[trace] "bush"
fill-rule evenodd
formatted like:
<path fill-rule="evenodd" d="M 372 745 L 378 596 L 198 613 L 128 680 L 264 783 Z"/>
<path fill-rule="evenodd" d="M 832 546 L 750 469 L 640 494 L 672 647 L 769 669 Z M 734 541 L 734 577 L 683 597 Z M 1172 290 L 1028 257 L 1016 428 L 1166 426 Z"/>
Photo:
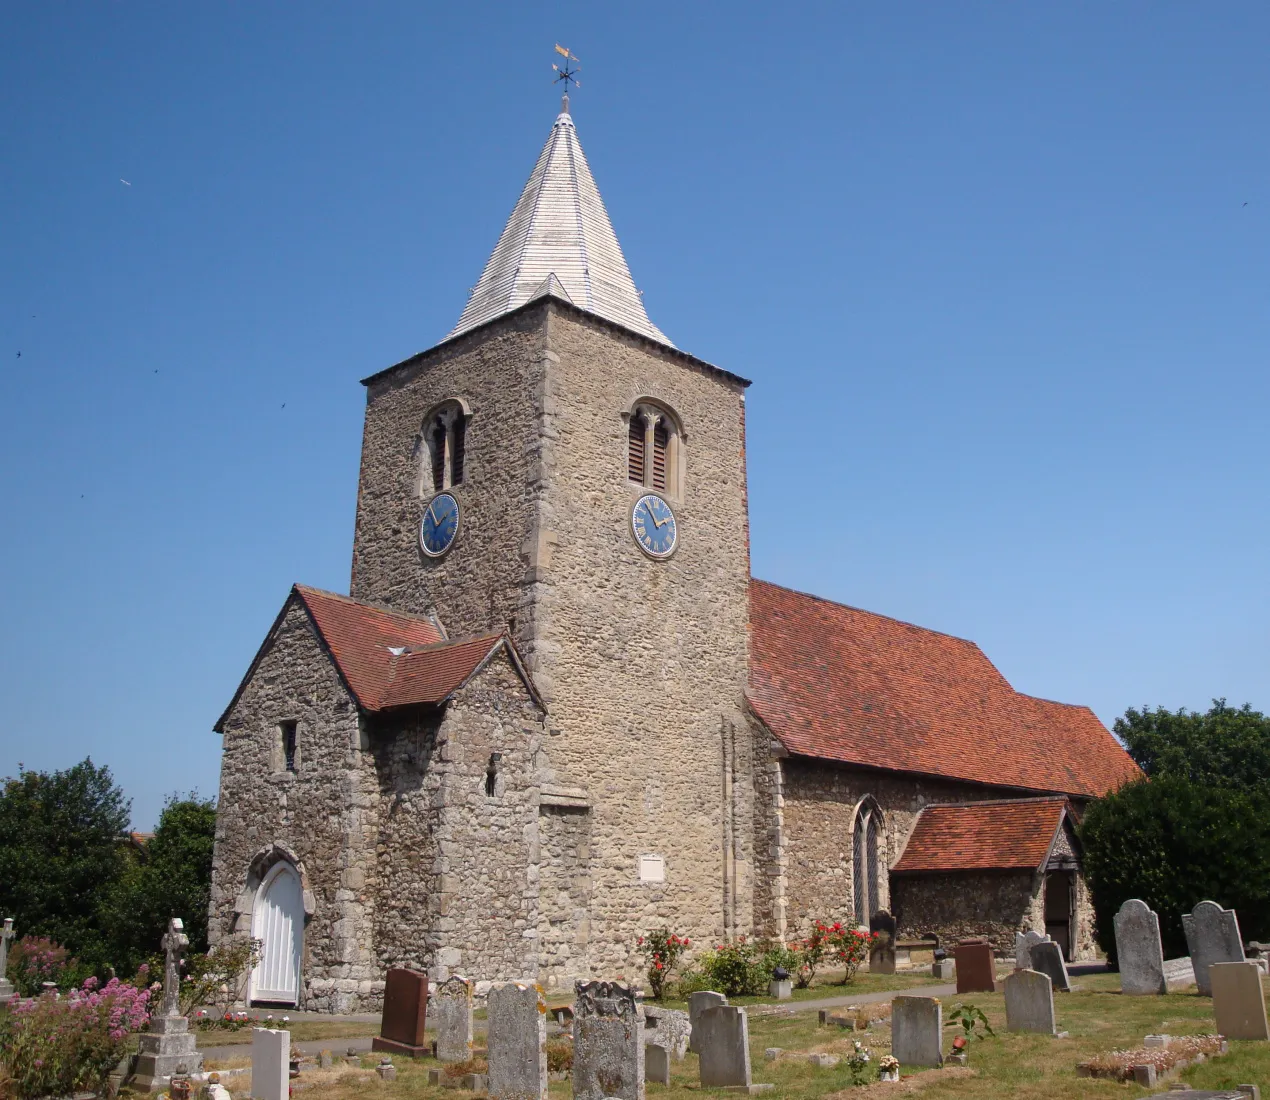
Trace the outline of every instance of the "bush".
<path fill-rule="evenodd" d="M 129 1035 L 146 1027 L 152 991 L 113 979 L 102 989 L 95 978 L 88 978 L 81 987 L 59 1000 L 47 995 L 17 1005 L 4 1017 L 0 1042 L 10 1090 L 15 1100 L 70 1095 L 79 1090 L 102 1091 L 108 1076 L 127 1051 Z"/>
<path fill-rule="evenodd" d="M 795 967 L 790 968 L 795 975 L 796 984 L 800 989 L 809 987 L 817 971 L 824 961 L 828 948 L 828 940 L 831 930 L 830 926 L 817 919 L 813 923 L 811 932 L 807 938 L 794 944 Z"/>
<path fill-rule="evenodd" d="M 762 953 L 757 946 L 748 942 L 744 936 L 734 941 L 726 942 L 715 947 L 713 951 L 705 953 L 698 966 L 707 981 L 706 987 L 729 996 L 756 995 L 764 990 L 768 978 L 761 964 Z"/>
<path fill-rule="evenodd" d="M 247 974 L 258 963 L 262 944 L 258 939 L 224 941 L 208 952 L 187 957 L 185 961 L 185 975 L 180 988 L 180 1013 L 188 1017 L 196 1008 L 207 1007 L 225 1008 L 237 1001 L 240 984 Z"/>
<path fill-rule="evenodd" d="M 1115 958 L 1114 915 L 1126 899 L 1139 897 L 1158 913 L 1165 955 L 1171 957 L 1187 954 L 1181 915 L 1206 898 L 1236 910 L 1244 939 L 1270 940 L 1270 791 L 1236 787 L 1219 787 L 1194 782 L 1190 777 L 1167 775 L 1132 783 L 1089 805 L 1079 831 L 1084 850 L 1084 866 L 1095 913 L 1096 938 L 1111 959 Z"/>
<path fill-rule="evenodd" d="M 637 939 L 637 950 L 644 958 L 648 968 L 647 974 L 653 998 L 659 1001 L 663 998 L 666 983 L 682 956 L 690 947 L 690 939 L 672 933 L 666 927 Z"/>
<path fill-rule="evenodd" d="M 83 969 L 67 949 L 44 937 L 28 936 L 15 941 L 8 953 L 7 976 L 22 997 L 34 997 L 42 994 L 44 982 L 51 982 L 61 987 L 70 984 L 76 985 L 89 975 L 81 973 Z"/>
<path fill-rule="evenodd" d="M 854 978 L 859 966 L 868 956 L 871 947 L 878 939 L 876 934 L 861 931 L 855 928 L 843 926 L 840 922 L 836 922 L 825 932 L 825 945 L 828 957 L 833 963 L 845 971 L 841 984 L 847 984 Z"/>
<path fill-rule="evenodd" d="M 566 1073 L 571 1072 L 573 1065 L 573 1043 L 566 1039 L 555 1039 L 547 1042 L 546 1050 L 549 1073 Z"/>

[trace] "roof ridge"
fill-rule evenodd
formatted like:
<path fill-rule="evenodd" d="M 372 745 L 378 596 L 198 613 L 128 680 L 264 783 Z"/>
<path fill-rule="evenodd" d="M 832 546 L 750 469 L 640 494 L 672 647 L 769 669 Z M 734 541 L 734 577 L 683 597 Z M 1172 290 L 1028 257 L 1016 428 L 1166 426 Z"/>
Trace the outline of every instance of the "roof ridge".
<path fill-rule="evenodd" d="M 1064 795 L 1039 795 L 1034 797 L 1022 796 L 1013 798 L 997 799 L 971 800 L 952 802 L 930 803 L 923 807 L 920 812 L 924 812 L 929 809 L 946 809 L 975 808 L 985 806 L 998 806 L 1014 804 L 1033 805 L 1044 803 L 1070 803 L 1070 796 Z"/>
<path fill-rule="evenodd" d="M 343 602 L 357 607 L 371 610 L 425 624 L 436 629 L 436 625 L 428 615 L 404 611 L 379 602 L 360 600 L 350 596 L 295 582 L 292 587 L 301 594 L 309 593 Z"/>
<path fill-rule="evenodd" d="M 932 634 L 965 644 L 983 652 L 978 643 L 971 639 L 933 628 L 927 627 L 883 613 L 864 608 L 762 579 L 751 575 L 751 582 L 777 589 L 818 602 L 868 615 L 919 631 L 925 634 Z"/>

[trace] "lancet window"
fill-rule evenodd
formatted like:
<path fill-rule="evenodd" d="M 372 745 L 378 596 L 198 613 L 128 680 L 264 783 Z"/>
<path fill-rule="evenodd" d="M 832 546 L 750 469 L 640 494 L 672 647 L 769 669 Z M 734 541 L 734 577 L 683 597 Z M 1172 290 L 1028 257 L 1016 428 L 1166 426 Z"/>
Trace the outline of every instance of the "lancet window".
<path fill-rule="evenodd" d="M 675 498 L 682 496 L 683 434 L 673 414 L 661 407 L 647 403 L 636 404 L 629 417 L 627 437 L 627 480 Z"/>
<path fill-rule="evenodd" d="M 423 430 L 425 471 L 421 481 L 421 491 L 425 496 L 463 483 L 464 478 L 467 414 L 459 401 L 449 401 L 433 410 L 425 421 Z"/>
<path fill-rule="evenodd" d="M 884 835 L 881 811 L 872 798 L 867 798 L 858 808 L 853 831 L 852 858 L 854 908 L 856 923 L 864 925 L 886 904 L 887 872 L 883 841 Z"/>

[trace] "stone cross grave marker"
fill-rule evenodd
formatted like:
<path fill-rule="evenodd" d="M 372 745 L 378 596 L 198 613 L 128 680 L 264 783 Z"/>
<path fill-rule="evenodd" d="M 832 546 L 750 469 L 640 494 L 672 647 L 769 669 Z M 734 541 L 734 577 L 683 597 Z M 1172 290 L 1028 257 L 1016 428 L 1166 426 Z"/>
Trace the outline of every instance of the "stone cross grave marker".
<path fill-rule="evenodd" d="M 525 983 L 505 982 L 492 985 L 487 1000 L 488 1089 L 491 1100 L 548 1100 L 548 1079 L 546 1044 L 546 1006 L 539 987 Z"/>
<path fill-rule="evenodd" d="M 892 1000 L 892 1053 L 902 1066 L 924 1066 L 937 1067 L 943 1064 L 942 1047 L 942 1004 L 938 998 L 911 996 L 899 996 Z M 958 974 L 961 969 L 958 959 Z"/>
<path fill-rule="evenodd" d="M 643 1013 L 632 988 L 615 982 L 593 981 L 576 981 L 573 1030 L 574 1043 L 572 1079 L 574 1100 L 643 1100 L 645 1093 L 645 1054 Z"/>
<path fill-rule="evenodd" d="M 473 983 L 457 975 L 453 975 L 438 985 L 431 999 L 430 1016 L 437 1035 L 436 1058 L 443 1063 L 455 1063 L 467 1061 L 473 1055 Z"/>
<path fill-rule="evenodd" d="M 693 1037 L 700 1055 L 700 1082 L 703 1087 L 729 1087 L 750 1088 L 752 1081 L 748 1042 L 748 1023 L 745 1009 L 736 1006 L 718 1005 L 702 1011 L 693 1027 Z"/>
<path fill-rule="evenodd" d="M 1031 950 L 1032 969 L 1048 975 L 1051 980 L 1054 989 L 1064 992 L 1070 992 L 1070 984 L 1066 967 L 1059 944 L 1051 940 L 1034 944 Z"/>
<path fill-rule="evenodd" d="M 1211 963 L 1209 969 L 1212 991 L 1214 1014 L 1218 1033 L 1228 1039 L 1239 1040 L 1270 1040 L 1270 1030 L 1261 978 L 1261 968 L 1251 961 Z"/>
<path fill-rule="evenodd" d="M 1201 995 L 1211 996 L 1212 988 L 1208 972 L 1210 965 L 1223 962 L 1243 962 L 1245 957 L 1235 910 L 1223 909 L 1214 901 L 1200 901 L 1191 914 L 1183 914 L 1182 919 L 1189 952 L 1193 963 L 1196 984 Z"/>
<path fill-rule="evenodd" d="M 287 1100 L 289 1093 L 290 1045 L 290 1031 L 283 1029 L 252 1028 L 251 1064 L 252 1100 Z"/>
<path fill-rule="evenodd" d="M 428 1004 L 428 979 L 426 974 L 411 969 L 395 968 L 388 970 L 385 983 L 380 1035 L 372 1039 L 371 1051 L 401 1054 L 419 1058 L 428 1051 L 423 1038 Z"/>
<path fill-rule="evenodd" d="M 701 1014 L 709 1009 L 720 1006 L 726 1006 L 728 1002 L 727 997 L 720 993 L 712 991 L 699 991 L 691 994 L 688 999 L 689 1009 L 690 1034 L 689 1039 L 689 1050 L 696 1053 L 700 1053 L 697 1036 L 697 1026 Z"/>
<path fill-rule="evenodd" d="M 180 961 L 189 941 L 183 930 L 183 922 L 176 917 L 169 919 L 168 930 L 160 942 L 165 954 L 165 965 L 162 1009 L 151 1017 L 147 1030 L 139 1038 L 135 1076 L 129 1084 L 138 1091 L 155 1092 L 165 1087 L 173 1073 L 195 1074 L 201 1071 L 204 1056 L 197 1051 L 196 1036 L 189 1031 L 188 1019 L 179 1015 Z"/>
<path fill-rule="evenodd" d="M 1016 933 L 1015 939 L 1016 959 L 1015 963 L 1016 969 L 1031 969 L 1031 949 L 1034 944 L 1050 940 L 1049 936 L 1033 930 L 1022 933 Z"/>
<path fill-rule="evenodd" d="M 955 969 L 958 994 L 973 992 L 996 992 L 995 975 L 995 962 L 991 945 L 984 941 L 968 941 L 957 944 L 955 951 Z"/>
<path fill-rule="evenodd" d="M 1167 986 L 1158 915 L 1141 899 L 1129 899 L 1121 906 L 1114 919 L 1114 930 L 1122 993 L 1126 995 L 1150 995 L 1167 993 Z"/>
<path fill-rule="evenodd" d="M 1054 1035 L 1056 1030 L 1052 982 L 1047 974 L 1030 969 L 1015 970 L 1003 982 L 1008 1030 L 1031 1032 Z"/>
<path fill-rule="evenodd" d="M 0 1000 L 9 1000 L 14 994 L 14 986 L 6 979 L 9 943 L 16 936 L 13 929 L 14 923 L 13 918 L 6 918 L 0 931 Z"/>
<path fill-rule="evenodd" d="M 645 1030 L 644 1035 L 646 1045 L 656 1045 L 664 1048 L 677 1060 L 682 1061 L 688 1051 L 691 1031 L 690 1017 L 688 1012 L 644 1005 Z"/>
<path fill-rule="evenodd" d="M 179 1002 L 181 957 L 188 947 L 189 941 L 183 930 L 183 922 L 180 918 L 172 917 L 169 922 L 168 930 L 160 942 L 165 954 L 165 964 L 163 988 L 162 1015 L 166 1017 L 179 1016 Z"/>

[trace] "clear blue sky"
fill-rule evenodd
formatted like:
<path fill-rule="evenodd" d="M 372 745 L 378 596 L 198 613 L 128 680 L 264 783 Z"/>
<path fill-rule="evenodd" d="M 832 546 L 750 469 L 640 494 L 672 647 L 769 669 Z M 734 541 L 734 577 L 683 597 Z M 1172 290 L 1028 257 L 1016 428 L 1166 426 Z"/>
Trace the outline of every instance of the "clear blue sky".
<path fill-rule="evenodd" d="M 547 135 L 559 98 L 550 83 L 553 42 L 565 42 L 584 62 L 573 116 L 651 318 L 681 347 L 755 381 L 748 397 L 753 556 L 756 575 L 977 640 L 1019 690 L 1091 705 L 1108 724 L 1129 705 L 1205 708 L 1213 695 L 1270 710 L 1270 523 L 1267 518 L 1270 319 L 1270 8 L 1264 3 L 862 4 L 91 4 L 9 3 L 0 44 L 0 483 L 3 489 L 0 774 L 104 761 L 134 799 L 134 824 L 149 828 L 169 791 L 217 791 L 219 738 L 210 731 L 294 581 L 347 590 L 365 376 L 437 342 L 455 322 Z"/>

